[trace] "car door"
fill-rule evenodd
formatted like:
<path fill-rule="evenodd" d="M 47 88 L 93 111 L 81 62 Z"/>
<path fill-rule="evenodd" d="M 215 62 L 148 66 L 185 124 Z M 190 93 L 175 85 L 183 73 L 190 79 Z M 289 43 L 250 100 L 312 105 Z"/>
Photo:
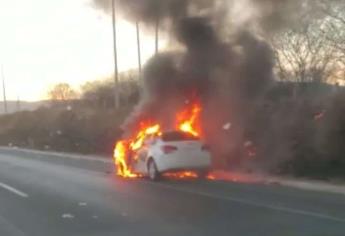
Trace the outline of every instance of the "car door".
<path fill-rule="evenodd" d="M 154 141 L 154 139 L 150 137 L 149 137 L 145 139 L 142 147 L 137 151 L 136 158 L 136 170 L 141 173 L 144 173 L 144 175 L 147 171 L 146 165 L 148 156 L 148 153 L 151 146 Z"/>

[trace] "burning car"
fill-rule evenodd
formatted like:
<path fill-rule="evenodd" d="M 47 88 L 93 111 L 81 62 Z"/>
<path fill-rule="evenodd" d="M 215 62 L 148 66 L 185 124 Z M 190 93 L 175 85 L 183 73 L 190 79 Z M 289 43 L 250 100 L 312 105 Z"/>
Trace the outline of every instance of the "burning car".
<path fill-rule="evenodd" d="M 173 131 L 163 132 L 160 124 L 149 122 L 149 124 L 142 122 L 140 126 L 139 130 L 133 138 L 124 139 L 117 142 L 114 152 L 114 159 L 118 175 L 129 178 L 133 178 L 143 176 L 148 176 L 151 180 L 156 180 L 163 174 L 173 175 L 175 177 L 206 177 L 211 165 L 211 157 L 209 147 L 205 145 L 201 138 L 200 119 L 201 107 L 199 103 L 189 104 L 183 111 L 177 113 Z"/>
<path fill-rule="evenodd" d="M 199 177 L 206 177 L 210 168 L 211 158 L 208 147 L 201 142 L 200 138 L 189 133 L 178 131 L 169 131 L 156 136 L 151 135 L 146 138 L 141 148 L 132 154 L 129 161 L 132 171 L 141 175 L 147 176 L 152 180 L 156 180 L 161 176 L 159 174 L 179 171 L 182 175 L 184 171 L 195 171 Z"/>

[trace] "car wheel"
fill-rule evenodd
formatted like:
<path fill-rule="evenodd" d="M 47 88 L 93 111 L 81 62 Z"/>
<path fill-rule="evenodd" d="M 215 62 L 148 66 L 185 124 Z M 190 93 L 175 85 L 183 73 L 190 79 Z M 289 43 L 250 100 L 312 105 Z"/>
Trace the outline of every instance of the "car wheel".
<path fill-rule="evenodd" d="M 147 168 L 148 175 L 151 180 L 156 181 L 159 179 L 159 172 L 158 172 L 156 164 L 154 160 L 152 159 L 150 159 L 148 163 Z"/>

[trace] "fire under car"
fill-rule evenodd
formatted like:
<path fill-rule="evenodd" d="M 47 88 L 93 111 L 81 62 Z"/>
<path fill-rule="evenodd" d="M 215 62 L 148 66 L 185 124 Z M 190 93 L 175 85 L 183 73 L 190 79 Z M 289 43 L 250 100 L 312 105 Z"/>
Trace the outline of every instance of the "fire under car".
<path fill-rule="evenodd" d="M 140 175 L 147 176 L 152 180 L 158 180 L 162 174 L 186 171 L 192 171 L 202 178 L 207 176 L 208 173 L 211 166 L 211 157 L 209 147 L 202 142 L 199 138 L 189 133 L 178 131 L 173 131 L 169 132 L 164 132 L 160 135 L 150 135 L 146 137 L 140 149 L 128 153 L 128 164 L 132 172 Z"/>

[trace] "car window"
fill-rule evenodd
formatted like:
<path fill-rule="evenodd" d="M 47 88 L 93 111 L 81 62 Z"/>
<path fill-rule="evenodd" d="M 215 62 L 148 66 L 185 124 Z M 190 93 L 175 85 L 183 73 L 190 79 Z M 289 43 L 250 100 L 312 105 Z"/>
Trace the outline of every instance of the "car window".
<path fill-rule="evenodd" d="M 147 145 L 151 145 L 155 143 L 156 142 L 156 138 L 154 136 L 150 136 L 146 138 L 145 137 L 144 144 Z"/>
<path fill-rule="evenodd" d="M 161 139 L 166 142 L 169 141 L 182 141 L 195 140 L 199 140 L 199 138 L 194 136 L 191 134 L 183 132 L 179 132 L 178 131 L 174 132 L 167 132 L 162 135 Z"/>

